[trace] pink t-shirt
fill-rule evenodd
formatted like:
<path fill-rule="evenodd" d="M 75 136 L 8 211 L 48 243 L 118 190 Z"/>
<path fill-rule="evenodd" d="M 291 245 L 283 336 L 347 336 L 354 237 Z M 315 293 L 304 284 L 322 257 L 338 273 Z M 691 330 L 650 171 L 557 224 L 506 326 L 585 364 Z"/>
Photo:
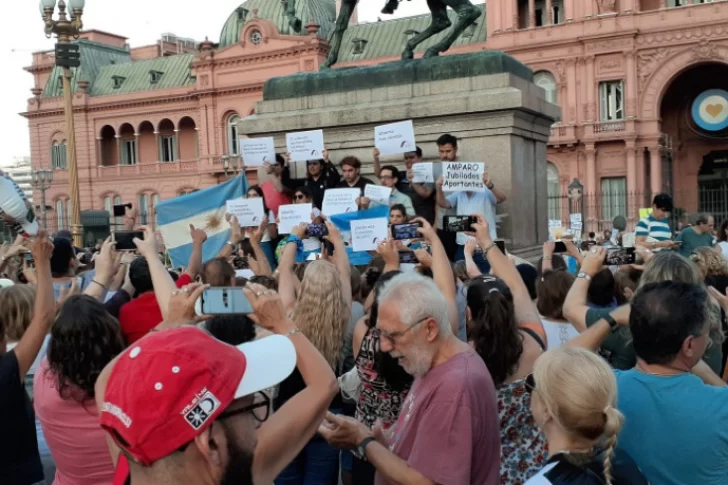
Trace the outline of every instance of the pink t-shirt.
<path fill-rule="evenodd" d="M 430 370 L 424 377 L 415 379 L 409 394 L 403 404 L 397 422 L 393 428 L 393 437 L 389 449 L 414 469 L 435 483 L 442 485 L 498 485 L 500 481 L 500 436 L 498 410 L 495 388 L 490 374 L 481 358 L 472 350 L 455 355 L 446 362 Z M 382 474 L 377 472 L 375 485 L 389 485 Z"/>
<path fill-rule="evenodd" d="M 41 425 L 49 448 L 56 464 L 56 475 L 52 485 L 112 485 L 115 471 L 107 445 L 105 432 L 101 428 L 95 400 L 87 401 L 82 404 L 74 400 L 65 400 L 61 398 L 56 387 L 55 378 L 48 372 L 48 361 L 44 358 L 34 380 L 34 406 L 36 415 Z"/>
<path fill-rule="evenodd" d="M 278 213 L 280 205 L 288 205 L 292 203 L 291 197 L 285 193 L 281 193 L 276 190 L 273 182 L 268 181 L 262 184 L 260 187 L 264 194 L 265 199 L 265 203 L 269 209 L 273 212 L 276 218 L 278 217 Z M 273 223 L 276 221 L 268 221 Z"/>

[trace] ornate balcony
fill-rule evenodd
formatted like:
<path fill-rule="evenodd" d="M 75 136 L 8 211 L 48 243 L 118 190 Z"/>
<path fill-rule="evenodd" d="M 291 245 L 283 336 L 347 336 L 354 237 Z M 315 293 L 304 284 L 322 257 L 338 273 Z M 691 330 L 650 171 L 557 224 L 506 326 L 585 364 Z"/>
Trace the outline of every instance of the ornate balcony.
<path fill-rule="evenodd" d="M 623 132 L 626 130 L 626 126 L 625 121 L 612 121 L 608 122 L 602 122 L 594 124 L 594 134 L 607 133 Z"/>
<path fill-rule="evenodd" d="M 148 164 L 102 166 L 97 167 L 98 178 L 103 179 L 112 179 L 122 177 L 130 177 L 152 175 L 188 173 L 197 173 L 200 169 L 199 164 L 199 160 L 181 160 L 183 161 L 165 162 L 159 162 Z"/>

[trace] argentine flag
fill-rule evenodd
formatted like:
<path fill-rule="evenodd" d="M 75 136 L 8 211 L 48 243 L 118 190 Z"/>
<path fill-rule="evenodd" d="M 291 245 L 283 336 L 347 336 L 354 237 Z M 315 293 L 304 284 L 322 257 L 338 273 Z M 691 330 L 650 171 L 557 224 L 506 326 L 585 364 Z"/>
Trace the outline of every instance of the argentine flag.
<path fill-rule="evenodd" d="M 190 232 L 190 224 L 205 231 L 208 237 L 203 247 L 202 262 L 210 261 L 218 254 L 230 238 L 230 227 L 226 220 L 226 201 L 244 197 L 248 189 L 248 183 L 244 173 L 238 177 L 222 184 L 169 200 L 159 202 L 156 209 L 158 229 L 162 235 L 174 267 L 187 267 L 192 250 L 192 240 Z"/>
<path fill-rule="evenodd" d="M 351 240 L 351 220 L 360 220 L 380 218 L 388 218 L 390 207 L 386 205 L 381 205 L 365 210 L 354 212 L 345 213 L 329 217 L 330 221 L 340 229 L 345 243 L 350 244 Z M 347 252 L 349 259 L 351 265 L 367 265 L 372 259 L 371 255 L 365 251 L 355 252 L 350 245 L 347 245 Z"/>

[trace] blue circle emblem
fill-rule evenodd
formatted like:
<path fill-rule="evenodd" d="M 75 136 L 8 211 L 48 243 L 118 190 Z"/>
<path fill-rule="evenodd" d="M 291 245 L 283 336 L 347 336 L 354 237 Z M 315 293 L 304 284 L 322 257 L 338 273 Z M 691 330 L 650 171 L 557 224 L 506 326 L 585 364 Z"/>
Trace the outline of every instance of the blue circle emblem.
<path fill-rule="evenodd" d="M 711 89 L 700 94 L 693 102 L 691 112 L 693 120 L 697 126 L 706 131 L 715 132 L 721 131 L 728 128 L 728 92 L 721 89 Z"/>

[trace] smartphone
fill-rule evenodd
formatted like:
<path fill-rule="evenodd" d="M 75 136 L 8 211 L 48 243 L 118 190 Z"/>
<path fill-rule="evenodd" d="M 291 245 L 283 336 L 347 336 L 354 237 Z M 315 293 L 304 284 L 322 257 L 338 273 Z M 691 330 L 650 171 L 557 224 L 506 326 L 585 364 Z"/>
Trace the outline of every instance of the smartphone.
<path fill-rule="evenodd" d="M 415 222 L 413 223 L 398 224 L 392 225 L 392 235 L 393 239 L 397 240 L 401 240 L 416 239 L 421 237 L 418 232 L 418 228 L 422 227 L 420 223 Z"/>
<path fill-rule="evenodd" d="M 505 241 L 503 240 L 496 240 L 494 241 L 496 245 L 504 255 L 508 253 L 506 253 Z"/>
<path fill-rule="evenodd" d="M 307 227 L 307 233 L 309 237 L 316 238 L 320 239 L 328 235 L 328 227 L 324 224 L 309 224 Z"/>
<path fill-rule="evenodd" d="M 114 240 L 116 243 L 116 251 L 135 251 L 137 248 L 133 241 L 134 237 L 143 240 L 144 238 L 144 231 L 119 231 L 114 233 Z"/>
<path fill-rule="evenodd" d="M 444 230 L 447 232 L 473 232 L 472 225 L 477 223 L 477 218 L 470 216 L 444 216 Z"/>
<path fill-rule="evenodd" d="M 31 252 L 28 252 L 24 253 L 24 258 L 26 262 L 31 263 L 33 262 L 33 257 Z"/>
<path fill-rule="evenodd" d="M 402 251 L 404 252 L 399 252 L 399 260 L 400 264 L 418 264 L 419 261 L 417 259 L 414 253 L 412 252 L 406 251 Z"/>
<path fill-rule="evenodd" d="M 237 287 L 217 287 L 206 289 L 201 296 L 201 308 L 202 314 L 209 315 L 249 314 L 253 313 L 253 309 L 248 299 L 243 293 L 241 288 Z"/>
<path fill-rule="evenodd" d="M 562 241 L 556 241 L 555 244 L 554 249 L 554 253 L 566 253 L 567 249 L 565 243 Z"/>
<path fill-rule="evenodd" d="M 133 207 L 131 203 L 126 203 L 128 204 L 114 205 L 113 208 L 113 213 L 114 217 L 119 217 L 124 216 L 126 212 L 126 208 L 132 209 L 132 207 Z"/>
<path fill-rule="evenodd" d="M 633 264 L 635 263 L 635 248 L 623 248 L 617 247 L 608 249 L 607 256 L 604 264 L 608 266 L 615 266 Z"/>

